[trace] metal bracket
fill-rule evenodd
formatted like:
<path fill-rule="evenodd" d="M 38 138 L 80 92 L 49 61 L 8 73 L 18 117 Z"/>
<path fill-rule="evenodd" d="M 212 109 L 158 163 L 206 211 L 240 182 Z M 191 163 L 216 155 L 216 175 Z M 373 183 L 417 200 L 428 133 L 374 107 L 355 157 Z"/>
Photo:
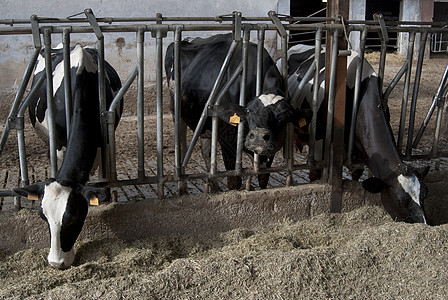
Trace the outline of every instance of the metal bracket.
<path fill-rule="evenodd" d="M 209 105 L 207 108 L 207 116 L 211 117 L 218 116 L 218 105 Z"/>
<path fill-rule="evenodd" d="M 38 19 L 37 15 L 31 15 L 30 20 L 33 38 L 34 43 L 34 47 L 37 49 L 41 49 L 42 48 L 42 44 L 41 42 L 39 26 Z"/>
<path fill-rule="evenodd" d="M 154 38 L 163 38 L 167 37 L 168 27 L 168 25 L 164 25 L 158 24 L 156 25 L 152 25 L 150 28 L 151 32 L 151 36 Z"/>
<path fill-rule="evenodd" d="M 12 117 L 8 118 L 9 125 L 10 129 L 21 130 L 25 129 L 24 128 L 24 117 L 22 116 L 14 116 L 16 117 Z"/>
<path fill-rule="evenodd" d="M 110 124 L 115 123 L 115 111 L 103 111 L 101 114 L 101 120 L 103 123 Z"/>
<path fill-rule="evenodd" d="M 104 37 L 104 36 L 96 19 L 93 13 L 92 9 L 88 8 L 84 10 L 84 12 L 89 22 L 92 27 L 94 32 L 98 39 L 99 40 L 103 39 Z"/>
<path fill-rule="evenodd" d="M 381 30 L 381 34 L 379 34 L 380 41 L 387 44 L 389 40 L 389 38 L 383 15 L 379 13 L 375 13 L 373 16 L 374 20 L 378 22 L 380 26 Z"/>

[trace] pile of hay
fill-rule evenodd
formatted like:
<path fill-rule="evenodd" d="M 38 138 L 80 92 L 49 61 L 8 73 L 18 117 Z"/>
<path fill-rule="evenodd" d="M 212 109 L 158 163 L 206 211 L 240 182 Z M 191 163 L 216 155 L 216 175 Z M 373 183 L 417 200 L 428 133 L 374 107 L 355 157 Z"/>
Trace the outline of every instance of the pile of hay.
<path fill-rule="evenodd" d="M 218 235 L 188 236 L 163 236 L 127 243 L 114 239 L 95 241 L 81 241 L 76 244 L 77 255 L 74 266 L 64 271 L 51 269 L 46 262 L 47 249 L 37 250 L 33 249 L 10 254 L 0 252 L 0 298 L 33 299 L 68 299 L 167 298 L 172 299 L 187 298 L 256 299 L 315 298 L 361 299 L 374 297 L 403 298 L 444 298 L 448 292 L 448 225 L 434 226 L 394 223 L 381 207 L 364 207 L 346 214 L 324 214 L 302 222 L 285 222 L 252 230 L 238 229 Z"/>

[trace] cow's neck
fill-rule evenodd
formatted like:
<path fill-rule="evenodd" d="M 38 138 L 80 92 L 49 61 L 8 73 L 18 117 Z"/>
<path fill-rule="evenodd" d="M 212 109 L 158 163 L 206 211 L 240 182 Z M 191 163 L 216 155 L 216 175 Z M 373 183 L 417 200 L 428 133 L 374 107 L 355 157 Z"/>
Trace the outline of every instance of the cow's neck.
<path fill-rule="evenodd" d="M 387 121 L 381 105 L 381 99 L 377 92 L 377 80 L 371 80 L 368 87 L 365 95 L 360 103 L 356 125 L 356 131 L 357 139 L 363 142 L 363 147 L 358 146 L 363 154 L 363 158 L 366 164 L 372 172 L 374 176 L 381 178 L 387 177 L 391 171 L 397 170 L 402 163 L 399 153 L 395 145 L 395 140 L 393 136 L 389 122 Z"/>
<path fill-rule="evenodd" d="M 89 173 L 94 163 L 95 157 L 101 140 L 97 90 L 96 84 L 90 84 L 96 81 L 96 74 L 91 74 L 90 83 L 81 90 L 79 90 L 75 97 L 73 106 L 74 108 L 71 123 L 71 130 L 63 163 L 57 175 L 58 179 L 85 184 L 89 177 Z M 84 79 L 83 82 L 85 84 L 90 79 Z"/>

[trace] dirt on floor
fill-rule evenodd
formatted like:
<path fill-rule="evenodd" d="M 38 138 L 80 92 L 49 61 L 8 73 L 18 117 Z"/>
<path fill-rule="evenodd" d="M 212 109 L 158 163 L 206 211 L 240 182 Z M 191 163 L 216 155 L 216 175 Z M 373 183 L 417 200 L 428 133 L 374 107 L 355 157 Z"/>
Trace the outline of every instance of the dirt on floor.
<path fill-rule="evenodd" d="M 274 224 L 252 228 L 240 228 L 218 234 L 164 235 L 128 242 L 119 239 L 81 240 L 75 244 L 76 257 L 74 265 L 63 272 L 47 266 L 48 249 L 29 249 L 10 254 L 0 249 L 0 298 L 21 299 L 132 299 L 136 298 L 159 299 L 304 299 L 332 299 L 409 298 L 442 299 L 448 294 L 448 195 L 448 172 L 431 170 L 425 181 L 429 188 L 429 194 L 425 204 L 429 220 L 433 225 L 394 223 L 381 206 L 368 206 L 342 214 L 324 214 L 299 222 L 284 220 Z M 416 124 L 420 125 L 427 112 L 448 60 L 445 55 L 425 61 L 419 94 Z M 402 98 L 399 87 L 391 94 L 389 103 L 393 128 L 397 128 Z M 27 155 L 34 164 L 46 160 L 45 145 L 36 139 Z M 390 82 L 404 61 L 399 55 L 389 54 L 385 82 Z M 17 152 L 7 151 L 1 155 L 1 168 L 17 168 Z M 422 151 L 430 150 L 430 136 L 422 140 Z M 366 55 L 373 65 L 378 64 L 378 53 Z M 124 128 L 124 121 L 118 128 L 124 132 L 136 131 L 134 127 Z M 18 215 L 35 214 L 30 210 L 21 210 Z M 430 122 L 428 132 L 434 132 L 434 121 Z M 5 109 L 0 109 L 4 121 Z M 125 113 L 133 115 L 132 108 Z M 125 146 L 120 151 L 127 151 Z"/>

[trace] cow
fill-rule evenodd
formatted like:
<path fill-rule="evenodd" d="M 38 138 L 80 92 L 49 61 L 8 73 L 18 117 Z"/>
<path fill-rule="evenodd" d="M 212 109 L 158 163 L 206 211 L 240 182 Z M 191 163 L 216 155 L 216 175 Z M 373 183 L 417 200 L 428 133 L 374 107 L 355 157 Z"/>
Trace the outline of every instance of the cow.
<path fill-rule="evenodd" d="M 48 223 L 51 243 L 48 258 L 49 265 L 59 269 L 68 268 L 73 263 L 74 257 L 73 246 L 82 229 L 88 210 L 89 200 L 95 197 L 100 201 L 105 199 L 108 193 L 103 189 L 86 186 L 91 171 L 99 148 L 102 142 L 99 100 L 98 73 L 97 63 L 98 59 L 98 53 L 94 48 L 84 47 L 78 44 L 70 49 L 72 103 L 72 112 L 69 137 L 66 138 L 64 91 L 63 53 L 61 48 L 52 49 L 51 54 L 53 73 L 56 133 L 58 149 L 66 148 L 64 157 L 55 177 L 43 182 L 13 189 L 18 195 L 41 200 L 41 205 L 38 210 L 41 217 Z M 41 137 L 48 138 L 48 116 L 46 104 L 46 79 L 35 99 L 30 103 L 29 112 L 31 122 Z M 106 103 L 110 104 L 121 86 L 120 78 L 114 69 L 106 61 L 105 65 L 106 77 Z M 45 58 L 40 54 L 34 73 L 33 86 L 45 72 Z M 123 104 L 122 99 L 116 112 L 116 125 L 121 115 Z"/>
<path fill-rule="evenodd" d="M 403 162 L 397 149 L 394 136 L 390 125 L 387 104 L 383 103 L 381 91 L 378 78 L 372 66 L 364 59 L 363 64 L 360 89 L 360 99 L 355 126 L 355 136 L 353 153 L 354 161 L 358 161 L 367 166 L 374 176 L 363 181 L 362 186 L 368 191 L 374 193 L 381 193 L 381 200 L 385 209 L 394 220 L 412 223 L 427 223 L 423 206 L 423 201 L 427 194 L 427 188 L 422 181 L 428 172 L 430 167 L 414 169 Z M 298 86 L 315 57 L 315 50 L 313 46 L 297 45 L 288 50 L 288 81 L 289 93 L 295 97 L 297 107 L 310 108 L 310 104 L 313 98 L 313 80 L 308 81 L 301 93 L 297 93 Z M 346 126 L 345 137 L 345 145 L 348 145 L 349 128 L 351 123 L 355 81 L 357 66 L 362 60 L 354 51 L 347 61 L 346 97 L 345 122 Z M 324 67 L 320 70 L 319 83 L 320 87 L 317 106 L 319 110 L 316 114 L 317 118 L 316 141 L 324 137 L 323 105 L 324 89 L 322 85 L 325 75 L 325 51 L 321 51 L 320 65 Z M 351 166 L 347 166 L 352 170 L 352 180 L 358 180 L 362 174 L 362 169 Z M 308 142 L 300 140 L 295 143 L 300 146 Z M 301 134 L 302 138 L 307 135 Z"/>
<path fill-rule="evenodd" d="M 217 110 L 220 118 L 218 138 L 226 170 L 235 170 L 235 164 L 237 141 L 237 127 L 232 124 L 230 117 L 235 114 L 240 117 L 240 121 L 245 120 L 244 151 L 250 155 L 259 154 L 261 163 L 268 167 L 271 166 L 275 153 L 282 147 L 286 125 L 300 114 L 290 104 L 284 92 L 284 80 L 268 52 L 264 48 L 262 64 L 262 94 L 256 96 L 256 67 L 257 45 L 249 42 L 248 49 L 248 56 L 246 94 L 247 104 L 245 108 L 238 106 L 239 100 L 241 81 L 236 80 L 225 95 Z M 220 34 L 205 38 L 183 39 L 180 49 L 181 71 L 181 118 L 191 130 L 195 130 L 219 72 L 232 43 L 232 34 Z M 209 170 L 210 168 L 210 141 L 211 121 L 207 120 L 201 134 L 201 141 L 202 155 Z M 174 80 L 174 42 L 167 47 L 165 59 L 165 68 L 168 85 Z M 242 47 L 240 43 L 232 58 L 228 69 L 224 76 L 224 82 L 228 81 L 242 60 Z M 227 184 L 229 189 L 239 189 L 241 185 L 241 178 L 236 176 L 227 176 Z M 259 175 L 259 183 L 261 188 L 266 188 L 268 181 L 268 176 Z"/>

